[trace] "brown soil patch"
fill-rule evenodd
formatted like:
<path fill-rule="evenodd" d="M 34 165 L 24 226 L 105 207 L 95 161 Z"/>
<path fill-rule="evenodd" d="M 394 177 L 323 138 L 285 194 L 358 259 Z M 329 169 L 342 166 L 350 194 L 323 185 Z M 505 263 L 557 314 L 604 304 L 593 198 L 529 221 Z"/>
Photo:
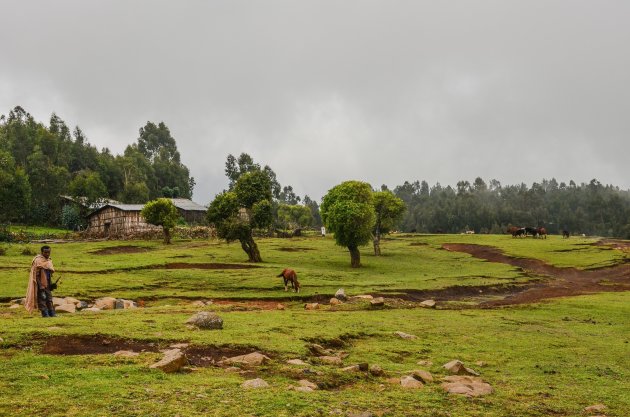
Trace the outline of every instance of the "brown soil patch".
<path fill-rule="evenodd" d="M 279 247 L 278 250 L 288 252 L 302 252 L 311 251 L 315 249 L 309 248 L 305 248 L 287 247 Z"/>
<path fill-rule="evenodd" d="M 100 255 L 128 254 L 139 253 L 144 253 L 148 252 L 152 250 L 151 248 L 129 245 L 123 245 L 121 246 L 116 246 L 104 248 L 90 252 L 90 253 Z"/>
<path fill-rule="evenodd" d="M 64 355 L 95 354 L 102 354 L 113 353 L 120 350 L 128 350 L 138 352 L 148 351 L 151 352 L 156 352 L 160 349 L 156 343 L 126 339 L 114 338 L 96 334 L 98 335 L 62 335 L 49 337 L 45 339 L 41 351 L 43 354 Z"/>
<path fill-rule="evenodd" d="M 626 252 L 630 251 L 630 241 L 627 241 L 615 239 L 611 239 L 605 238 L 607 239 L 602 239 L 594 243 L 593 245 L 598 246 L 607 246 L 613 249 L 621 250 Z"/>
<path fill-rule="evenodd" d="M 443 249 L 467 253 L 475 257 L 489 261 L 508 264 L 522 269 L 528 273 L 549 278 L 518 287 L 518 292 L 503 299 L 486 302 L 481 304 L 486 307 L 530 303 L 537 302 L 544 299 L 587 294 L 600 292 L 621 291 L 630 290 L 630 264 L 625 264 L 593 270 L 582 270 L 570 267 L 566 268 L 556 267 L 535 259 L 517 258 L 505 255 L 501 250 L 493 247 L 470 244 L 444 244 Z"/>

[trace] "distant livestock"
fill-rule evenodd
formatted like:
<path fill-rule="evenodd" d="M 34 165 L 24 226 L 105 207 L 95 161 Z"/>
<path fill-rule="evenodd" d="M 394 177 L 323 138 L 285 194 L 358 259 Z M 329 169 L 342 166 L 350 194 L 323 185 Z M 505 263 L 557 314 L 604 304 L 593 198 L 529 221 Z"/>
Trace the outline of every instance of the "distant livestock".
<path fill-rule="evenodd" d="M 563 238 L 569 238 L 570 236 L 570 232 L 567 230 L 563 230 L 562 233 Z"/>

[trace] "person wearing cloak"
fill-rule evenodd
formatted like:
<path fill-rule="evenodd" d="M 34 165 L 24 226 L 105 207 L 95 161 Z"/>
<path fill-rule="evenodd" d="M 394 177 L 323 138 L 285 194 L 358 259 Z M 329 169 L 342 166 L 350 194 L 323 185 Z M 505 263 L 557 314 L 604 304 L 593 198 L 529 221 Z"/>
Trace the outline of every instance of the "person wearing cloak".
<path fill-rule="evenodd" d="M 37 308 L 40 310 L 42 317 L 55 317 L 56 315 L 52 300 L 52 291 L 56 285 L 52 283 L 52 275 L 54 271 L 52 260 L 50 257 L 51 251 L 50 245 L 41 247 L 41 254 L 37 255 L 32 261 L 26 297 L 24 305 L 27 310 L 30 314 Z"/>

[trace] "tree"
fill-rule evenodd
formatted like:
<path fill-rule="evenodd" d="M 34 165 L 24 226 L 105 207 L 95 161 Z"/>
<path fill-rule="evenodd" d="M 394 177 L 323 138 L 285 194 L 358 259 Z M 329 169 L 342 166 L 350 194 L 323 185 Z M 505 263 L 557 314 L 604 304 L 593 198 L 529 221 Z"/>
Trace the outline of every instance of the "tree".
<path fill-rule="evenodd" d="M 160 198 L 149 202 L 143 207 L 141 214 L 148 223 L 162 227 L 164 235 L 164 244 L 171 244 L 171 230 L 175 225 L 179 218 L 179 214 L 176 208 L 168 198 Z"/>
<path fill-rule="evenodd" d="M 338 245 L 347 247 L 351 257 L 351 266 L 354 268 L 361 267 L 359 247 L 366 244 L 371 240 L 373 226 L 376 220 L 373 203 L 373 193 L 371 187 L 368 183 L 356 181 L 346 181 L 331 189 L 324 198 L 320 209 L 323 221 L 327 228 L 334 233 L 335 240 Z"/>
<path fill-rule="evenodd" d="M 71 196 L 78 198 L 85 198 L 85 203 L 89 208 L 95 203 L 107 197 L 107 189 L 105 185 L 102 181 L 98 173 L 86 170 L 78 172 L 76 176 L 72 180 L 68 186 L 68 190 Z"/>
<path fill-rule="evenodd" d="M 375 256 L 381 256 L 380 243 L 380 238 L 382 233 L 387 233 L 395 224 L 401 220 L 406 208 L 403 200 L 397 197 L 389 191 L 374 192 L 374 207 L 376 218 L 374 229 L 374 238 L 373 240 Z"/>
<path fill-rule="evenodd" d="M 240 175 L 233 187 L 233 191 L 226 191 L 216 196 L 208 208 L 207 217 L 208 221 L 215 226 L 219 237 L 229 242 L 237 240 L 241 243 L 241 247 L 247 254 L 250 262 L 263 262 L 256 243 L 253 238 L 253 230 L 267 228 L 272 224 L 272 200 L 271 181 L 266 173 L 260 170 L 254 170 Z"/>
<path fill-rule="evenodd" d="M 280 204 L 278 208 L 278 224 L 285 229 L 290 229 L 295 230 L 310 225 L 313 219 L 310 207 L 299 205 Z"/>

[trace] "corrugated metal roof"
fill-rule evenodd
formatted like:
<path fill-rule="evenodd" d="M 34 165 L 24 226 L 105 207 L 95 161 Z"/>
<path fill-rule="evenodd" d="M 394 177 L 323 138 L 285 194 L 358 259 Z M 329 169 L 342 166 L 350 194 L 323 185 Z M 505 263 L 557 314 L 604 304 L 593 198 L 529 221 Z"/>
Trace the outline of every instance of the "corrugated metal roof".
<path fill-rule="evenodd" d="M 124 211 L 141 211 L 145 205 L 141 204 L 107 204 L 107 205 L 103 207 L 109 206 L 114 207 Z"/>
<path fill-rule="evenodd" d="M 181 210 L 196 211 L 207 211 L 207 208 L 199 204 L 187 199 L 177 198 L 171 198 L 172 203 L 178 208 L 183 209 Z"/>

